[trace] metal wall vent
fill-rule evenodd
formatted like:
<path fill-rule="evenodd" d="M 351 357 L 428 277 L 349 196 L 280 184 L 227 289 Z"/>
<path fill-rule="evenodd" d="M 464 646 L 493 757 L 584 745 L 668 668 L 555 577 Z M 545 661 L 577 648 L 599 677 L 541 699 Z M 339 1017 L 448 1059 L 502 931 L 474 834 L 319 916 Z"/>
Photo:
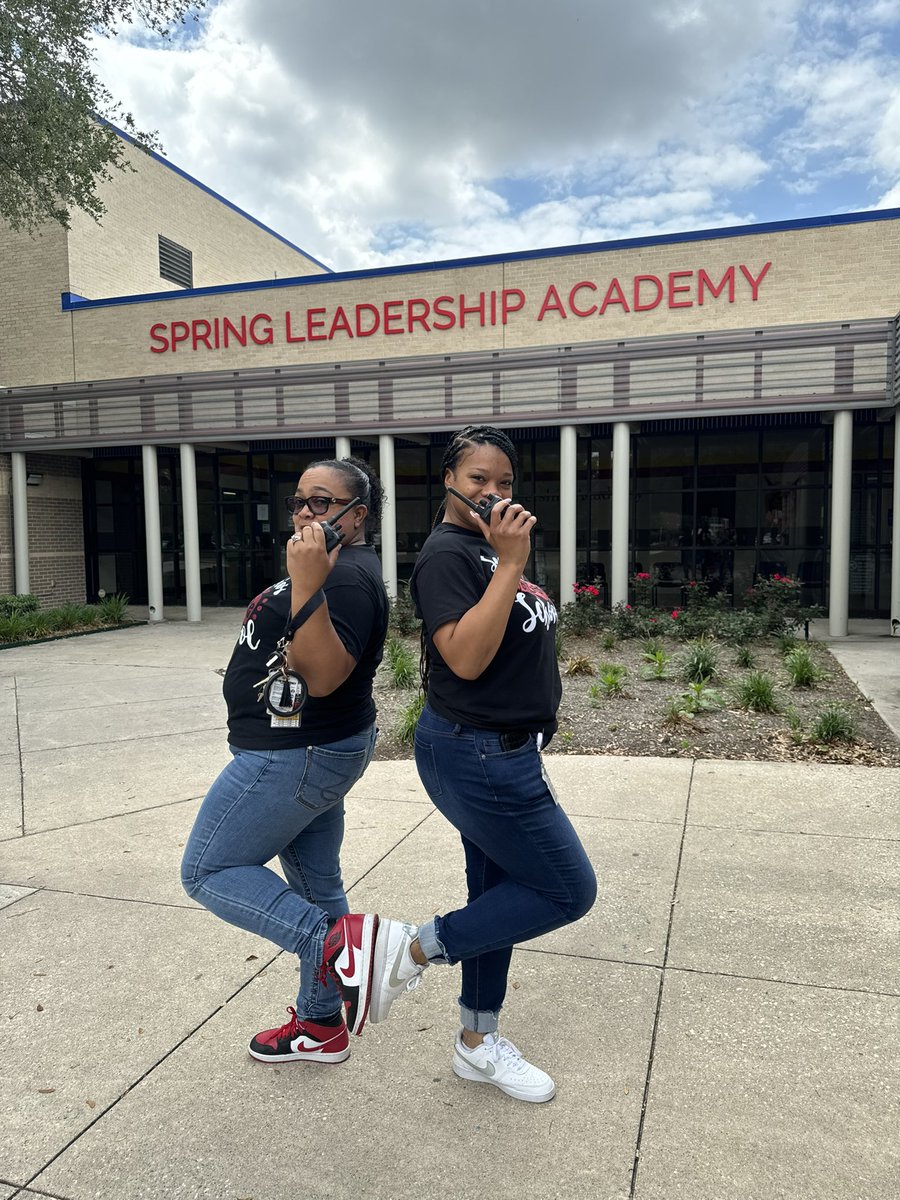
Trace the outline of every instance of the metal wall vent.
<path fill-rule="evenodd" d="M 188 249 L 181 246 L 160 234 L 158 238 L 159 248 L 159 272 L 161 277 L 190 289 L 193 285 L 192 252 Z"/>

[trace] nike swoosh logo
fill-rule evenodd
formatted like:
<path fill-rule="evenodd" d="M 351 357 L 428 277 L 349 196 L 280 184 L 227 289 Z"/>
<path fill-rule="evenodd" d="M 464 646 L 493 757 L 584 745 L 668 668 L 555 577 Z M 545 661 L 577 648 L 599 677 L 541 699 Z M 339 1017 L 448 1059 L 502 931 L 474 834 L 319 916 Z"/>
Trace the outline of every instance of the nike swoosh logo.
<path fill-rule="evenodd" d="M 290 1043 L 292 1050 L 314 1050 L 323 1048 L 323 1044 L 304 1035 L 301 1035 Z"/>
<path fill-rule="evenodd" d="M 392 965 L 387 985 L 391 988 L 402 988 L 410 980 L 402 980 L 398 977 L 397 970 L 404 956 L 400 954 Z M 414 937 L 417 931 L 416 927 L 410 924 L 404 923 L 403 928 L 410 937 Z"/>
<path fill-rule="evenodd" d="M 359 986 L 360 982 L 358 975 L 358 962 L 353 950 L 352 943 L 347 942 L 335 963 L 335 968 L 340 971 L 342 979 L 349 985 Z"/>
<path fill-rule="evenodd" d="M 489 1062 L 483 1066 L 479 1066 L 474 1062 L 467 1058 L 462 1058 L 467 1066 L 484 1076 L 490 1078 L 496 1075 L 496 1069 L 494 1065 Z"/>
<path fill-rule="evenodd" d="M 397 972 L 399 964 L 399 959 L 393 963 L 389 977 L 388 984 L 389 988 L 402 988 L 406 981 L 401 981 L 398 976 Z"/>

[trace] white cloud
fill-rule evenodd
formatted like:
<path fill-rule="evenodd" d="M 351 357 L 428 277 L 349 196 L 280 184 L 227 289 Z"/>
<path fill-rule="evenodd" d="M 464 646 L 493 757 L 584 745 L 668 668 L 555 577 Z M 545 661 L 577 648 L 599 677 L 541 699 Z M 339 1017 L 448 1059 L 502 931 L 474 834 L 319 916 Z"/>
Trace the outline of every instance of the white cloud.
<path fill-rule="evenodd" d="M 870 0 L 854 9 L 855 42 L 848 44 L 847 5 L 816 5 L 814 0 L 652 0 L 626 6 L 615 0 L 456 1 L 402 0 L 377 8 L 358 0 L 328 6 L 307 0 L 219 0 L 206 13 L 198 35 L 162 48 L 136 33 L 97 45 L 101 76 L 144 126 L 158 127 L 172 160 L 314 254 L 340 268 L 484 253 L 754 220 L 761 186 L 776 186 L 814 203 L 824 156 L 837 156 L 841 170 L 893 171 L 898 162 L 896 60 L 884 43 L 900 19 L 900 0 Z M 776 151 L 766 142 L 774 124 L 779 134 Z"/>

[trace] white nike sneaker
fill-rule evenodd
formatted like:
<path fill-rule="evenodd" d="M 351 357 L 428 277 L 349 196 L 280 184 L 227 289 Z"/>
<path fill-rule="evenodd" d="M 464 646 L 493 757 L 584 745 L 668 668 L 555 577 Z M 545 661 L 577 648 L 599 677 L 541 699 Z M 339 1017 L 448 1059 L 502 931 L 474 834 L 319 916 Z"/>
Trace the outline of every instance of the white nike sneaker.
<path fill-rule="evenodd" d="M 388 1016 L 392 1002 L 402 994 L 414 990 L 418 985 L 420 977 L 428 964 L 417 964 L 411 956 L 410 946 L 418 934 L 417 926 L 382 917 L 379 925 L 375 943 L 369 1021 L 374 1024 L 384 1020 Z"/>
<path fill-rule="evenodd" d="M 460 1078 L 475 1082 L 492 1084 L 515 1099 L 538 1103 L 551 1100 L 555 1094 L 555 1084 L 547 1074 L 526 1060 L 516 1046 L 507 1039 L 488 1033 L 480 1046 L 470 1049 L 463 1044 L 460 1032 L 456 1040 L 452 1065 L 453 1072 Z"/>

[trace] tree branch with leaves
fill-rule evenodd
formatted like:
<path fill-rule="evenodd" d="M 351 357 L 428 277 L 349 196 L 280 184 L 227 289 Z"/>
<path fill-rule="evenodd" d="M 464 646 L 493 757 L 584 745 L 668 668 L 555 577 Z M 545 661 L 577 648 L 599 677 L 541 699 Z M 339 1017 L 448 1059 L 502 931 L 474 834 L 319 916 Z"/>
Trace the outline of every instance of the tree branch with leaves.
<path fill-rule="evenodd" d="M 52 0 L 46 4 L 28 0 L 0 0 L 0 214 L 15 230 L 32 232 L 49 220 L 68 228 L 71 210 L 80 209 L 99 222 L 106 209 L 96 192 L 99 183 L 128 168 L 123 141 L 113 124 L 120 127 L 142 149 L 160 149 L 156 133 L 139 130 L 131 114 L 124 111 L 94 72 L 93 36 L 114 37 L 124 25 L 137 21 L 163 39 L 202 8 L 207 0 Z"/>

